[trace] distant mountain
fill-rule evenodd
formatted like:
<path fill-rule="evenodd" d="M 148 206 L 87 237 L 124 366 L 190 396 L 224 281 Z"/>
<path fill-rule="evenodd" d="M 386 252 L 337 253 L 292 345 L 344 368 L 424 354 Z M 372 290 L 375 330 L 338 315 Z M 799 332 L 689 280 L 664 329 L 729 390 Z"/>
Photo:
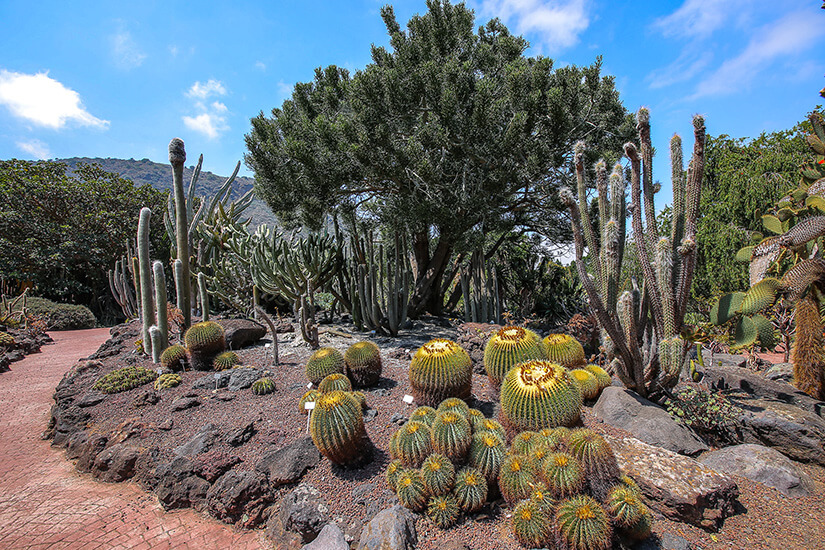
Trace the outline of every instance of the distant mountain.
<path fill-rule="evenodd" d="M 140 160 L 130 159 L 74 157 L 54 160 L 67 164 L 71 172 L 79 163 L 94 163 L 100 165 L 104 171 L 118 174 L 122 177 L 130 180 L 137 186 L 148 184 L 159 190 L 171 189 L 172 185 L 171 165 L 157 163 L 144 158 Z M 196 195 L 204 197 L 214 195 L 220 188 L 229 176 L 220 176 L 207 171 L 201 171 L 196 188 Z M 276 217 L 262 200 L 255 198 L 246 212 L 252 219 L 252 228 L 264 223 L 271 226 L 276 224 Z M 254 187 L 254 178 L 237 176 L 232 185 L 232 199 L 238 198 Z M 195 165 L 184 168 L 184 178 L 185 190 L 189 186 Z"/>

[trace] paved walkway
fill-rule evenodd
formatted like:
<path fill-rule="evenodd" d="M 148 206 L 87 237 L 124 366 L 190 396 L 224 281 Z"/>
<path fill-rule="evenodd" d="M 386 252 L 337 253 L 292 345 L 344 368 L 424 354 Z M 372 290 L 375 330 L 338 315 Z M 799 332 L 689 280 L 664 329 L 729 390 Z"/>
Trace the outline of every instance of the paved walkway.
<path fill-rule="evenodd" d="M 53 391 L 65 372 L 80 358 L 88 356 L 108 338 L 108 328 L 51 333 L 56 343 L 43 347 L 43 353 L 33 355 L 11 365 L 11 371 L 0 375 L 0 548 L 5 550 L 28 549 L 218 549 L 255 549 L 267 547 L 260 532 L 236 532 L 231 527 L 190 510 L 164 512 L 155 498 L 133 483 L 104 484 L 74 470 L 73 464 L 65 459 L 63 451 L 50 447 L 50 442 L 41 440 L 41 435 L 47 424 Z"/>

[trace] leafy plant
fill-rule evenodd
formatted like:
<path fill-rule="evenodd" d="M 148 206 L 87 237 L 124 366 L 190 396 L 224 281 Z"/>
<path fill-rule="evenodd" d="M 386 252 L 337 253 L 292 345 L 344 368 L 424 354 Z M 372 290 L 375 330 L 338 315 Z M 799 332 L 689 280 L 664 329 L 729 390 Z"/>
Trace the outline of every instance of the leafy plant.
<path fill-rule="evenodd" d="M 710 392 L 693 385 L 690 385 L 673 393 L 673 397 L 665 400 L 666 409 L 677 421 L 691 428 L 712 441 L 724 440 L 724 434 L 735 428 L 740 415 L 739 410 L 730 400 L 720 393 Z"/>

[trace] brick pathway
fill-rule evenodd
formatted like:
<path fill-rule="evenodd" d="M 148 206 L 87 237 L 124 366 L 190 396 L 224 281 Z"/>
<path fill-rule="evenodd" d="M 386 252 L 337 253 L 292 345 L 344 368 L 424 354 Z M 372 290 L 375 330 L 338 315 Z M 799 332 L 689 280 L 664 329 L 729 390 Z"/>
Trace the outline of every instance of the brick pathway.
<path fill-rule="evenodd" d="M 90 355 L 108 336 L 108 329 L 51 333 L 57 344 L 43 346 L 43 352 L 12 364 L 11 371 L 0 375 L 0 548 L 5 550 L 28 549 L 216 549 L 255 549 L 267 547 L 260 532 L 236 532 L 230 527 L 190 510 L 164 512 L 155 498 L 133 483 L 103 484 L 75 471 L 72 463 L 65 459 L 62 452 L 39 438 L 47 423 L 54 388 L 76 359 Z"/>

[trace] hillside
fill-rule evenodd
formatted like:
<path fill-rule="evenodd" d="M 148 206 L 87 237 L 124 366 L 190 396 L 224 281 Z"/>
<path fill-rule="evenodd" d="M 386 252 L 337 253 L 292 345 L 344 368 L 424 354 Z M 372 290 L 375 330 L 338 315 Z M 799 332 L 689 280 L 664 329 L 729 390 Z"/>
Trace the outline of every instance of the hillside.
<path fill-rule="evenodd" d="M 106 171 L 118 174 L 122 177 L 131 180 L 137 186 L 148 184 L 156 189 L 163 190 L 171 189 L 172 183 L 171 167 L 167 164 L 156 163 L 147 159 L 136 160 L 132 159 L 102 158 L 75 157 L 63 159 L 54 159 L 67 165 L 71 171 L 78 163 L 97 163 Z M 200 196 L 210 196 L 217 192 L 228 176 L 220 176 L 207 171 L 201 171 L 195 193 Z M 264 223 L 271 225 L 276 223 L 275 217 L 264 202 L 256 198 L 247 211 L 252 218 L 252 228 Z M 232 197 L 237 198 L 253 188 L 254 178 L 238 176 L 233 183 Z M 184 168 L 184 183 L 188 186 L 194 169 L 194 165 Z"/>

